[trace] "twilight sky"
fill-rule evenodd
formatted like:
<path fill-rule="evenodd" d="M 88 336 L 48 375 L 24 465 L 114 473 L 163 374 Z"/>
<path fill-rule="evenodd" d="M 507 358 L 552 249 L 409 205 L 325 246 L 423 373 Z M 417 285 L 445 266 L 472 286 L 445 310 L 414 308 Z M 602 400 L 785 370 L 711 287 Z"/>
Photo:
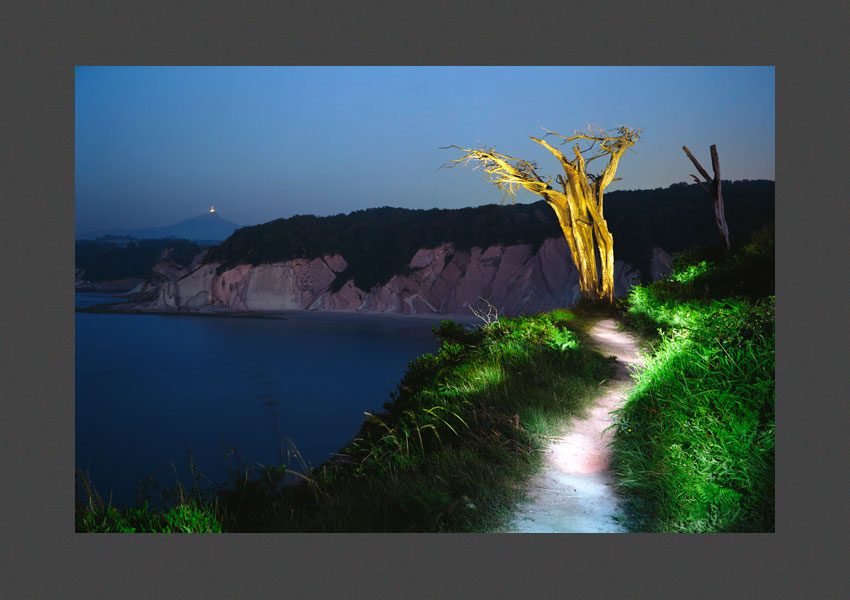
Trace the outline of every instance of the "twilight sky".
<path fill-rule="evenodd" d="M 654 188 L 688 180 L 693 168 L 680 148 L 686 144 L 709 170 L 709 144 L 717 143 L 724 179 L 774 179 L 774 67 L 77 67 L 76 72 L 76 224 L 78 233 L 101 228 L 137 228 L 166 225 L 202 213 L 213 203 L 222 217 L 240 224 L 253 224 L 296 214 L 326 215 L 371 207 L 451 208 L 500 202 L 502 194 L 473 169 L 437 169 L 459 153 L 439 146 L 492 146 L 504 153 L 540 162 L 542 174 L 558 174 L 554 158 L 527 138 L 543 134 L 541 126 L 567 135 L 590 124 L 608 128 L 623 124 L 644 129 L 641 141 L 620 163 L 619 178 L 608 190 Z M 517 201 L 530 202 L 537 198 L 521 191 Z"/>

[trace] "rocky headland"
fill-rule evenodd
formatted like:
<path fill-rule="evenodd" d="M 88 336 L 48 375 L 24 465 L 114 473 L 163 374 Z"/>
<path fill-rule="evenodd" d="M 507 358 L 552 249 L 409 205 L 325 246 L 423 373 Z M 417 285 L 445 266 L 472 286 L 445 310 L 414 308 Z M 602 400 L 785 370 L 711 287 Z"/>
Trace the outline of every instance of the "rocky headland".
<path fill-rule="evenodd" d="M 576 304 L 579 298 L 578 274 L 562 238 L 549 238 L 535 250 L 531 244 L 503 245 L 457 250 L 450 242 L 417 251 L 404 271 L 365 291 L 345 276 L 348 263 L 341 254 L 332 254 L 310 259 L 295 259 L 258 265 L 242 264 L 223 270 L 219 262 L 206 262 L 202 252 L 188 266 L 182 267 L 165 258 L 153 266 L 153 276 L 137 286 L 134 292 L 148 294 L 152 299 L 134 304 L 133 310 L 156 311 L 282 311 L 289 310 L 360 311 L 397 314 L 426 314 L 469 315 L 473 309 L 489 302 L 503 315 L 531 314 Z M 640 272 L 629 264 L 617 260 L 615 264 L 615 293 L 621 296 L 640 280 Z M 669 273 L 671 256 L 659 248 L 654 248 L 648 277 L 655 279 Z"/>

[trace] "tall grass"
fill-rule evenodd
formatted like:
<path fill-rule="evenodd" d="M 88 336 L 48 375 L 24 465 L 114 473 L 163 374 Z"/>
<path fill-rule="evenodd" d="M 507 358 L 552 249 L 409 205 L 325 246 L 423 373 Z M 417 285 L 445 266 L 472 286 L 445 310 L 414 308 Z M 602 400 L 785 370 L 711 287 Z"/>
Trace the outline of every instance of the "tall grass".
<path fill-rule="evenodd" d="M 712 256 L 710 251 L 696 251 L 682 257 L 669 280 L 635 288 L 627 301 L 628 315 L 635 326 L 659 332 L 657 343 L 624 406 L 617 412 L 613 448 L 614 464 L 625 499 L 631 529 L 644 531 L 681 532 L 774 531 L 775 338 L 774 296 L 767 292 L 772 288 L 773 270 L 772 236 L 762 232 L 751 244 L 728 257 Z"/>
<path fill-rule="evenodd" d="M 163 510 L 152 510 L 146 501 L 138 506 L 121 510 L 102 498 L 95 488 L 87 474 L 81 471 L 76 471 L 77 484 L 81 497 L 76 506 L 76 530 L 85 532 L 134 533 L 138 532 L 161 533 L 220 533 L 222 529 L 215 503 L 201 500 L 197 492 L 191 496 L 182 495 L 182 487 L 177 486 L 181 495 L 175 504 Z"/>
<path fill-rule="evenodd" d="M 153 509 L 147 506 L 122 511 L 109 507 L 87 505 L 84 493 L 78 506 L 77 531 L 125 530 L 160 531 L 170 527 L 167 515 L 196 515 L 190 510 L 199 510 L 227 531 L 488 531 L 504 526 L 518 500 L 525 496 L 524 483 L 541 462 L 540 451 L 568 417 L 581 412 L 610 372 L 611 361 L 582 346 L 574 330 L 575 317 L 565 310 L 529 317 L 502 320 L 472 331 L 447 320 L 434 330 L 440 342 L 439 351 L 414 359 L 381 414 L 368 414 L 356 438 L 331 459 L 292 485 L 284 485 L 286 467 L 244 467 L 234 469 L 227 484 L 205 490 L 195 489 L 169 508 Z"/>

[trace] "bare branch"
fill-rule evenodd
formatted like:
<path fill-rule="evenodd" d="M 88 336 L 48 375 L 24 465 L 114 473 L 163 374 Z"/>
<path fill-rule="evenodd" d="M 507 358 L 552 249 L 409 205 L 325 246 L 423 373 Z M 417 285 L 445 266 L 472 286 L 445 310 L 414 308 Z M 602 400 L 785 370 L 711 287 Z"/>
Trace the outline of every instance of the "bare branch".
<path fill-rule="evenodd" d="M 720 181 L 720 168 L 718 155 L 716 145 L 710 145 L 710 151 L 712 163 L 712 167 L 714 172 L 714 179 L 715 185 L 718 185 Z"/>
<path fill-rule="evenodd" d="M 476 167 L 484 171 L 495 186 L 511 196 L 515 196 L 517 189 L 524 188 L 533 193 L 541 195 L 552 189 L 549 183 L 550 180 L 545 180 L 537 174 L 535 163 L 500 153 L 490 149 L 479 149 L 455 147 L 466 154 L 449 162 L 453 165 L 465 165 L 475 161 Z"/>
<path fill-rule="evenodd" d="M 705 185 L 696 175 L 692 174 L 691 175 L 691 176 L 698 185 L 704 190 L 708 193 L 712 193 L 710 191 Z"/>
<path fill-rule="evenodd" d="M 468 306 L 471 312 L 478 318 L 483 321 L 482 327 L 485 329 L 499 325 L 499 318 L 498 309 L 494 306 L 486 299 L 482 297 L 478 297 L 486 306 L 481 307 L 480 303 L 477 307 Z"/>
<path fill-rule="evenodd" d="M 703 176 L 710 187 L 704 185 L 694 174 L 692 177 L 709 195 L 712 199 L 714 207 L 715 218 L 715 222 L 722 246 L 727 253 L 731 247 L 731 243 L 729 237 L 729 230 L 726 222 L 724 206 L 721 187 L 722 183 L 720 173 L 720 165 L 716 145 L 710 145 L 710 152 L 714 177 L 709 177 L 707 173 L 700 165 L 690 152 L 686 146 L 682 146 L 684 151 Z"/>
<path fill-rule="evenodd" d="M 588 164 L 592 161 L 605 156 L 609 154 L 607 152 L 603 152 L 595 155 L 585 160 L 586 164 Z"/>
<path fill-rule="evenodd" d="M 570 176 L 575 170 L 571 162 L 566 158 L 562 152 L 544 140 L 533 136 L 529 136 L 532 141 L 541 145 L 557 158 L 567 172 Z"/>
<path fill-rule="evenodd" d="M 712 182 L 712 179 L 694 156 L 690 151 L 687 146 L 683 146 L 683 150 L 699 172 L 703 176 L 707 182 Z"/>

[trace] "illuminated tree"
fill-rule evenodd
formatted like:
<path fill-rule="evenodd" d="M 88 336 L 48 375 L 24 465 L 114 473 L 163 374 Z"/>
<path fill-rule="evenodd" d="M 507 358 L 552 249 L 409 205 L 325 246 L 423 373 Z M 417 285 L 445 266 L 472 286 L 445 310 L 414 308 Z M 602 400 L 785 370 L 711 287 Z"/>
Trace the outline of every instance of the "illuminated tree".
<path fill-rule="evenodd" d="M 687 156 L 705 180 L 705 184 L 695 175 L 690 175 L 696 182 L 701 187 L 712 197 L 715 215 L 715 223 L 721 240 L 721 244 L 724 250 L 728 251 L 730 248 L 729 230 L 725 219 L 725 210 L 722 195 L 719 160 L 716 145 L 710 145 L 710 152 L 714 177 L 710 177 L 706 171 L 697 160 L 686 146 L 683 146 L 683 150 Z"/>
<path fill-rule="evenodd" d="M 463 156 L 450 162 L 447 166 L 475 163 L 497 187 L 513 197 L 520 187 L 542 197 L 554 211 L 567 242 L 572 259 L 579 272 L 579 288 L 584 298 L 614 302 L 614 268 L 613 237 L 604 218 L 604 191 L 614 180 L 621 156 L 638 140 L 640 130 L 621 127 L 609 132 L 594 128 L 569 136 L 547 131 L 543 139 L 530 136 L 531 140 L 547 149 L 560 162 L 563 172 L 553 180 L 560 188 L 553 187 L 551 178 L 543 178 L 537 172 L 537 164 L 500 153 L 488 148 L 478 149 L 448 146 L 464 152 Z M 570 158 L 544 139 L 549 136 L 561 138 L 561 145 L 575 142 L 571 149 L 574 158 Z M 596 175 L 586 170 L 591 162 L 600 158 L 608 160 L 603 169 Z"/>

